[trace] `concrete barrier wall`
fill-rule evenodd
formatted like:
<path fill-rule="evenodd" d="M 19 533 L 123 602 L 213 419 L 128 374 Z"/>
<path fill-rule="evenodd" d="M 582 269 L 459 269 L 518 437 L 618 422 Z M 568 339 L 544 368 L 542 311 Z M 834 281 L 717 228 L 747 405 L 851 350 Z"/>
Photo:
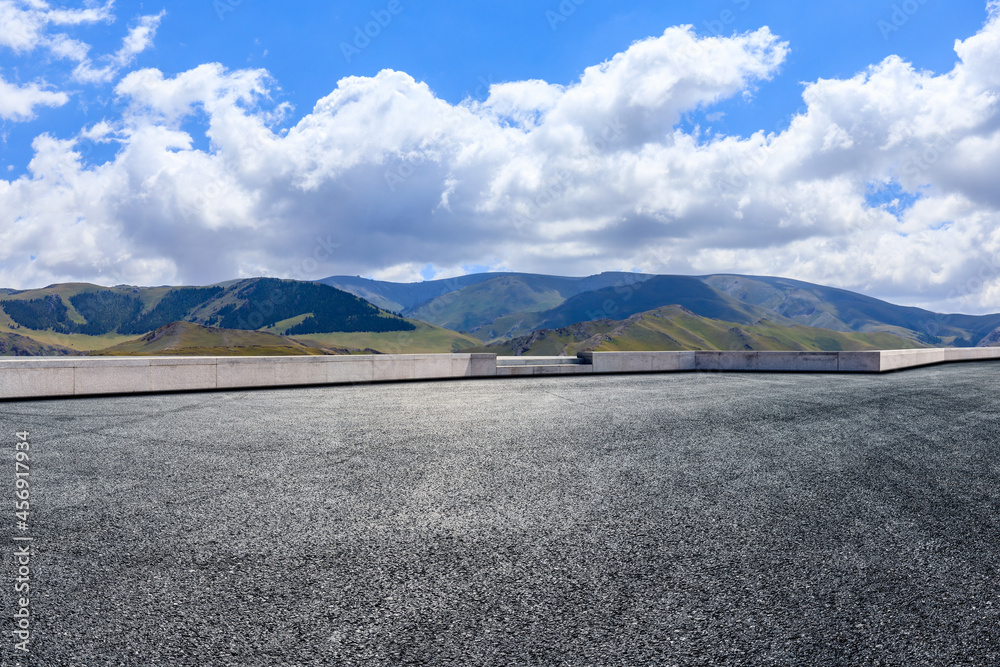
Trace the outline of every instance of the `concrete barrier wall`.
<path fill-rule="evenodd" d="M 100 395 L 179 391 L 379 382 L 384 381 L 496 376 L 496 357 L 492 354 L 428 354 L 424 355 L 394 355 L 255 357 L 31 358 L 0 359 L 0 398 L 21 398 Z"/>
<path fill-rule="evenodd" d="M 884 372 L 933 364 L 942 363 L 946 360 L 945 349 L 919 349 L 917 350 L 893 350 L 880 352 L 880 371 Z"/>
<path fill-rule="evenodd" d="M 699 351 L 695 352 L 601 352 L 587 353 L 581 356 L 593 364 L 593 373 L 672 372 L 694 371 L 759 372 L 880 372 L 880 352 L 769 352 L 747 351 Z"/>
<path fill-rule="evenodd" d="M 497 366 L 497 377 L 520 377 L 550 375 L 572 375 L 591 374 L 594 372 L 592 366 L 588 364 L 572 365 L 547 365 L 519 364 L 517 365 Z"/>
<path fill-rule="evenodd" d="M 669 372 L 696 371 L 696 352 L 587 352 L 577 355 L 592 366 L 594 373 Z"/>
<path fill-rule="evenodd" d="M 76 396 L 312 385 L 363 383 L 409 380 L 592 374 L 685 372 L 701 371 L 879 373 L 939 363 L 1000 359 L 1000 347 L 845 352 L 597 352 L 580 354 L 580 360 L 525 358 L 498 366 L 496 354 L 437 354 L 274 357 L 15 358 L 0 359 L 0 399 Z"/>
<path fill-rule="evenodd" d="M 943 350 L 945 355 L 945 361 L 958 361 L 979 360 L 996 358 L 1000 348 L 947 348 Z"/>
<path fill-rule="evenodd" d="M 948 362 L 1000 359 L 1000 348 L 939 349 L 839 352 L 698 351 L 694 352 L 601 352 L 583 353 L 579 356 L 592 365 L 593 373 L 623 373 L 700 371 L 755 372 L 810 372 L 877 373 Z"/>
<path fill-rule="evenodd" d="M 821 372 L 838 372 L 838 353 L 816 352 L 696 352 L 695 357 L 696 370 L 715 371 L 744 371 L 765 372 L 772 371 Z"/>

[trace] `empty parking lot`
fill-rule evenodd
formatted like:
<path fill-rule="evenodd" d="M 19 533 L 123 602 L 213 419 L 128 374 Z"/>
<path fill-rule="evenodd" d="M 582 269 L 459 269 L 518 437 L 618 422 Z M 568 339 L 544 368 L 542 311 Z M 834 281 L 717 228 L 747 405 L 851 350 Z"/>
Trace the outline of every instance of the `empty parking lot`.
<path fill-rule="evenodd" d="M 547 665 L 979 665 L 1000 663 L 1000 426 L 1000 364 L 988 362 L 929 368 L 884 376 L 701 374 L 484 380 L 0 403 L 8 538 L 31 536 L 31 654 L 15 650 L 14 547 L 5 549 L 3 664 L 49 665 L 516 664 Z M 31 514 L 27 532 L 15 528 L 15 433 L 26 430 L 30 441 Z"/>

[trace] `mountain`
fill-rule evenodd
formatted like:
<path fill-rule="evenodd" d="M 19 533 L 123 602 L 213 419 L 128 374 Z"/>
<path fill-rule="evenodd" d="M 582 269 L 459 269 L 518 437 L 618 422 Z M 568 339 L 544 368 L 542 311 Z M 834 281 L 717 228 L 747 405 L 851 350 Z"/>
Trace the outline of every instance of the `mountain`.
<path fill-rule="evenodd" d="M 790 326 L 793 322 L 776 315 L 771 310 L 743 302 L 713 288 L 698 278 L 685 276 L 665 276 L 655 277 L 627 288 L 611 287 L 583 293 L 569 299 L 557 307 L 543 313 L 542 327 L 547 328 L 566 326 L 573 323 L 602 318 L 623 319 L 661 306 L 674 305 L 681 306 L 701 316 L 746 324 L 765 318 L 786 321 Z"/>
<path fill-rule="evenodd" d="M 348 276 L 333 276 L 318 281 L 362 298 L 385 310 L 404 313 L 410 309 L 443 295 L 486 280 L 497 274 L 482 273 L 446 279 L 426 281 L 415 283 L 395 283 Z"/>
<path fill-rule="evenodd" d="M 586 342 L 596 336 L 612 336 L 618 345 L 662 346 L 666 349 L 811 349 L 864 349 L 856 346 L 890 347 L 991 345 L 1000 341 L 1000 315 L 940 314 L 917 308 L 899 306 L 850 291 L 781 278 L 728 274 L 685 276 L 610 272 L 584 278 L 521 273 L 486 273 L 407 285 L 337 275 L 318 283 L 261 278 L 234 280 L 203 287 L 107 287 L 78 283 L 59 284 L 33 290 L 0 289 L 0 335 L 7 354 L 66 354 L 67 349 L 91 353 L 125 344 L 119 351 L 154 350 L 161 339 L 135 341 L 178 321 L 219 330 L 255 331 L 281 337 L 251 344 L 220 336 L 194 344 L 183 342 L 194 334 L 174 331 L 167 338 L 183 339 L 164 353 L 179 349 L 286 348 L 304 353 L 297 345 L 312 349 L 367 350 L 385 353 L 453 352 L 498 344 L 498 349 L 531 353 L 538 349 L 572 349 L 587 344 L 611 346 L 611 340 Z M 394 314 L 360 297 L 361 293 L 406 317 Z M 682 308 L 667 315 L 648 315 L 664 308 Z M 627 324 L 626 334 L 611 334 Z"/>
<path fill-rule="evenodd" d="M 324 284 L 265 278 L 254 278 L 205 287 L 145 287 L 120 286 L 109 288 L 86 284 L 59 284 L 36 290 L 19 291 L 7 290 L 0 296 L 0 327 L 69 335 L 104 336 L 112 335 L 131 336 L 147 333 L 172 322 L 185 321 L 219 328 L 252 330 L 281 326 L 281 333 L 302 335 L 331 332 L 368 332 L 413 331 L 415 325 L 376 307 L 361 298 Z"/>
<path fill-rule="evenodd" d="M 409 317 L 454 330 L 471 331 L 500 317 L 517 312 L 538 312 L 558 306 L 567 299 L 585 292 L 616 286 L 626 286 L 646 280 L 651 275 L 617 272 L 606 272 L 595 276 L 583 277 L 567 277 L 519 273 L 484 273 L 448 279 L 405 284 L 339 276 L 327 278 L 320 281 L 369 300 L 374 304 Z"/>
<path fill-rule="evenodd" d="M 977 347 L 993 347 L 1000 346 L 1000 326 L 998 328 L 992 331 L 985 336 L 978 342 Z"/>
<path fill-rule="evenodd" d="M 703 316 L 746 324 L 767 318 L 779 323 L 791 326 L 794 322 L 765 308 L 741 302 L 727 294 L 718 291 L 697 278 L 684 276 L 654 276 L 641 281 L 588 291 L 572 296 L 553 308 L 538 312 L 517 312 L 499 317 L 484 326 L 478 326 L 469 332 L 485 342 L 516 337 L 538 329 L 557 329 L 577 323 L 603 319 L 620 320 L 661 306 L 676 305 L 684 307 Z"/>
<path fill-rule="evenodd" d="M 187 322 L 174 322 L 134 340 L 116 345 L 92 354 L 103 356 L 155 356 L 170 355 L 193 356 L 270 356 L 348 354 L 350 350 L 326 348 L 317 343 L 309 344 L 283 336 L 262 332 L 208 327 Z"/>
<path fill-rule="evenodd" d="M 838 351 L 915 348 L 924 346 L 909 339 L 886 333 L 846 333 L 795 324 L 789 326 L 764 319 L 748 324 L 700 316 L 681 306 L 667 306 L 635 314 L 622 321 L 602 319 L 579 323 L 556 329 L 539 329 L 526 336 L 474 348 L 468 351 L 493 352 L 503 356 L 573 356 L 582 351 L 622 351 L 745 350 L 772 351 L 789 350 L 812 351 Z"/>
<path fill-rule="evenodd" d="M 978 316 L 955 314 L 940 314 L 918 308 L 900 306 L 849 291 L 783 278 L 729 275 L 716 275 L 703 278 L 706 283 L 746 303 L 762 306 L 802 324 L 823 327 L 839 331 L 888 331 L 936 345 L 973 346 L 1000 325 L 1000 314 Z"/>
<path fill-rule="evenodd" d="M 975 345 L 1000 326 L 1000 314 L 984 315 L 940 314 L 918 308 L 900 306 L 849 291 L 783 278 L 721 274 L 702 276 L 654 276 L 630 273 L 611 273 L 585 278 L 568 278 L 531 274 L 481 274 L 463 277 L 464 282 L 435 281 L 431 292 L 420 292 L 421 283 L 406 285 L 367 280 L 367 290 L 408 296 L 403 314 L 470 334 L 486 343 L 520 337 L 540 328 L 557 329 L 577 323 L 603 319 L 622 320 L 634 314 L 669 305 L 682 305 L 698 315 L 746 325 L 760 319 L 790 326 L 798 324 L 847 333 L 890 333 L 923 344 L 963 347 Z M 422 303 L 413 303 L 426 294 L 436 295 Z M 354 289 L 345 282 L 344 289 Z"/>

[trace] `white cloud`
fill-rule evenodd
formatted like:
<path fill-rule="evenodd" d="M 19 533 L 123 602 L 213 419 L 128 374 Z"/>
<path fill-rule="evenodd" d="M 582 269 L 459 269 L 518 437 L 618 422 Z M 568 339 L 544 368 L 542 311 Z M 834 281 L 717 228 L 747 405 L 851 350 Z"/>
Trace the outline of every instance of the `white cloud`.
<path fill-rule="evenodd" d="M 121 70 L 131 64 L 139 54 L 151 47 L 160 23 L 166 12 L 162 10 L 159 14 L 142 16 L 137 25 L 132 28 L 124 39 L 122 47 L 116 52 L 101 59 L 104 64 L 100 66 L 95 65 L 90 59 L 83 59 L 74 71 L 74 77 L 79 81 L 91 83 L 109 82 L 113 80 Z"/>
<path fill-rule="evenodd" d="M 160 70 L 146 69 L 133 72 L 125 76 L 115 89 L 116 94 L 131 101 L 130 112 L 136 122 L 175 124 L 194 111 L 196 107 L 202 106 L 213 116 L 232 114 L 242 115 L 244 111 L 240 105 L 249 105 L 255 100 L 266 96 L 269 78 L 265 70 L 242 70 L 230 73 L 219 63 L 209 63 L 180 74 L 172 79 L 166 79 Z"/>
<path fill-rule="evenodd" d="M 67 94 L 48 90 L 44 84 L 33 83 L 25 86 L 18 86 L 8 82 L 0 75 L 0 119 L 7 120 L 27 120 L 35 117 L 35 108 L 39 106 L 58 107 L 67 103 L 69 99 Z"/>
<path fill-rule="evenodd" d="M 814 81 L 803 90 L 807 109 L 781 133 L 710 137 L 675 129 L 683 114 L 753 90 L 778 74 L 789 47 L 766 29 L 731 37 L 697 38 L 689 27 L 672 28 L 584 72 L 579 81 L 561 85 L 536 80 L 493 85 L 486 101 L 451 105 L 405 73 L 386 70 L 373 77 L 348 77 L 286 132 L 274 128 L 287 109 L 269 103 L 270 79 L 264 70 L 231 71 L 211 63 L 169 78 L 155 68 L 128 73 L 115 88 L 128 107 L 123 118 L 82 131 L 78 141 L 120 141 L 120 151 L 106 164 L 84 165 L 73 142 L 39 136 L 30 175 L 0 185 L 0 283 L 20 287 L 73 279 L 110 283 L 202 283 L 256 274 L 311 278 L 337 273 L 416 278 L 429 262 L 442 272 L 470 264 L 576 275 L 613 269 L 701 273 L 720 271 L 786 275 L 950 310 L 1000 310 L 993 299 L 1000 291 L 1000 191 L 994 185 L 1000 165 L 1000 20 L 995 11 L 980 33 L 956 44 L 959 63 L 948 73 L 923 72 L 892 56 L 851 78 Z M 919 194 L 912 207 L 894 208 L 869 201 L 872 191 Z M 210 149 L 199 149 L 184 120 L 204 111 Z M 147 46 L 151 30 L 132 50 Z"/>
<path fill-rule="evenodd" d="M 67 43 L 71 41 L 66 35 L 59 33 L 51 34 L 48 26 L 76 26 L 101 22 L 112 22 L 114 18 L 112 12 L 113 2 L 109 1 L 103 5 L 75 9 L 69 8 L 54 8 L 49 3 L 38 0 L 0 0 L 0 47 L 8 47 L 19 53 L 31 52 L 37 48 L 48 48 L 61 57 L 78 57 L 81 52 L 79 45 L 68 50 Z"/>
<path fill-rule="evenodd" d="M 103 22 L 112 23 L 115 19 L 112 0 L 100 5 L 89 3 L 81 8 L 56 7 L 42 0 L 0 0 L 0 48 L 4 47 L 23 57 L 39 49 L 46 49 L 53 57 L 78 62 L 73 75 L 79 81 L 90 83 L 109 82 L 124 68 L 131 64 L 136 56 L 151 46 L 157 29 L 166 12 L 140 17 L 124 39 L 122 47 L 114 54 L 97 58 L 96 62 L 89 57 L 91 46 L 62 32 L 53 31 L 54 27 L 73 27 Z M 68 92 L 50 90 L 50 86 L 39 82 L 19 87 L 0 78 L 0 119 L 18 121 L 32 119 L 36 106 L 62 106 L 69 100 Z"/>

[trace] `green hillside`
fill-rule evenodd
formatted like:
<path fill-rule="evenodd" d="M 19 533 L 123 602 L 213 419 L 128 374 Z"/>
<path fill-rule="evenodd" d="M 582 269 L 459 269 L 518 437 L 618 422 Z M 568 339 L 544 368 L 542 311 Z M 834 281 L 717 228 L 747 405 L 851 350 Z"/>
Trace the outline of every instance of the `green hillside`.
<path fill-rule="evenodd" d="M 404 314 L 471 334 L 486 343 L 524 336 L 537 328 L 554 329 L 603 318 L 620 319 L 661 306 L 679 304 L 702 316 L 745 324 L 764 319 L 790 326 L 797 324 L 849 333 L 890 333 L 928 345 L 965 347 L 977 345 L 1000 326 L 1000 314 L 978 316 L 935 313 L 918 308 L 900 306 L 849 291 L 782 278 L 729 275 L 689 276 L 654 276 L 630 273 L 609 273 L 583 278 L 511 273 L 464 276 L 468 284 L 444 281 L 405 284 L 343 279 L 345 289 L 390 295 L 407 305 Z M 429 294 L 435 295 L 415 306 L 408 305 Z"/>
<path fill-rule="evenodd" d="M 13 333 L 0 333 L 0 356 L 63 356 L 81 354 L 76 350 L 58 345 L 46 345 L 26 336 Z"/>
<path fill-rule="evenodd" d="M 280 356 L 303 355 L 348 354 L 349 350 L 310 344 L 269 333 L 208 327 L 186 322 L 176 322 L 161 327 L 154 331 L 131 341 L 119 344 L 91 354 L 102 356 L 161 356 L 165 355 L 188 356 Z"/>
<path fill-rule="evenodd" d="M 750 324 L 762 319 L 768 319 L 780 325 L 793 326 L 795 322 L 763 307 L 745 303 L 713 288 L 697 278 L 681 276 L 657 276 L 635 284 L 611 287 L 585 292 L 571 297 L 552 309 L 540 312 L 517 312 L 499 317 L 492 322 L 469 332 L 486 343 L 527 335 L 530 331 L 540 329 L 559 329 L 578 323 L 599 320 L 624 320 L 632 315 L 668 305 L 680 305 L 701 316 L 744 324 Z"/>
<path fill-rule="evenodd" d="M 469 331 L 513 312 L 541 312 L 558 306 L 566 300 L 566 281 L 552 280 L 527 280 L 519 276 L 504 276 L 493 278 L 439 297 L 406 313 L 411 317 L 457 331 Z"/>
<path fill-rule="evenodd" d="M 940 314 L 918 308 L 899 306 L 849 291 L 782 278 L 727 275 L 715 275 L 702 278 L 706 283 L 746 303 L 764 307 L 801 324 L 823 327 L 844 332 L 854 331 L 867 332 L 883 331 L 900 335 L 933 345 L 973 346 L 1000 325 L 1000 315 L 975 316 L 954 314 Z"/>
<path fill-rule="evenodd" d="M 577 295 L 559 306 L 545 313 L 540 326 L 546 328 L 564 327 L 574 323 L 603 318 L 622 320 L 634 314 L 669 305 L 679 305 L 700 316 L 745 324 L 749 324 L 763 318 L 770 318 L 780 323 L 795 324 L 765 308 L 741 302 L 722 292 L 716 290 L 699 279 L 685 276 L 657 276 L 625 291 L 618 288 L 607 288 Z"/>
<path fill-rule="evenodd" d="M 316 282 L 255 278 L 229 281 L 206 287 L 102 287 L 80 282 L 30 290 L 0 289 L 0 334 L 17 334 L 26 339 L 8 339 L 7 348 L 21 354 L 59 354 L 59 347 L 92 352 L 129 342 L 176 321 L 221 329 L 255 331 L 288 339 L 279 344 L 273 340 L 263 347 L 287 346 L 289 341 L 348 350 L 373 350 L 386 353 L 447 352 L 492 346 L 512 352 L 556 354 L 585 345 L 612 347 L 634 345 L 641 349 L 863 349 L 920 346 L 971 346 L 1000 340 L 1000 314 L 978 316 L 943 314 L 897 305 L 848 291 L 781 278 L 730 275 L 678 276 L 610 272 L 582 278 L 516 273 L 486 273 L 407 285 L 339 276 Z M 631 317 L 675 305 L 689 314 L 665 318 L 644 317 L 632 322 Z M 360 294 L 408 316 L 403 318 L 366 301 Z M 202 350 L 217 347 L 209 342 L 192 346 Z M 613 333 L 628 322 L 627 335 Z"/>
<path fill-rule="evenodd" d="M 336 347 L 371 350 L 386 354 L 441 353 L 449 353 L 458 352 L 479 344 L 478 340 L 471 336 L 417 321 L 411 321 L 415 326 L 414 331 L 373 333 L 328 333 L 293 337 L 301 341 L 312 340 L 322 344 Z"/>
<path fill-rule="evenodd" d="M 915 348 L 924 346 L 912 340 L 886 333 L 846 333 L 800 325 L 787 326 L 762 319 L 753 324 L 743 324 L 700 316 L 681 306 L 668 306 L 633 315 L 622 321 L 603 319 L 556 329 L 541 329 L 527 336 L 475 348 L 471 351 L 494 352 L 503 356 L 541 356 L 574 355 L 583 351 L 681 351 L 685 350 L 838 351 Z"/>
<path fill-rule="evenodd" d="M 150 288 L 123 286 L 108 288 L 82 283 L 50 286 L 44 289 L 20 291 L 6 290 L 0 297 L 0 332 L 23 332 L 38 340 L 55 335 L 97 337 L 110 336 L 105 346 L 119 342 L 114 336 L 134 337 L 176 321 L 184 321 L 222 328 L 252 330 L 273 327 L 279 322 L 296 321 L 281 332 L 300 335 L 331 332 L 374 332 L 413 331 L 414 325 L 401 318 L 381 310 L 360 298 L 324 284 L 265 278 L 255 278 L 207 287 L 164 287 Z M 72 338 L 64 338 L 58 342 L 71 345 Z"/>
<path fill-rule="evenodd" d="M 223 328 L 255 330 L 272 326 L 279 322 L 307 313 L 308 317 L 286 331 L 288 335 L 334 332 L 384 332 L 413 330 L 413 325 L 398 317 L 388 314 L 360 298 L 324 284 L 264 278 L 259 278 L 240 282 L 226 289 L 221 297 L 228 303 L 213 311 L 206 309 L 194 321 Z"/>
<path fill-rule="evenodd" d="M 446 328 L 476 333 L 477 338 L 487 339 L 477 330 L 492 325 L 497 319 L 514 314 L 535 313 L 556 307 L 572 297 L 587 292 L 612 287 L 620 290 L 653 277 L 649 275 L 618 272 L 607 272 L 587 277 L 570 277 L 516 273 L 487 273 L 416 283 L 393 283 L 341 276 L 327 278 L 322 281 L 366 299 L 381 307 L 400 312 L 406 316 Z"/>

